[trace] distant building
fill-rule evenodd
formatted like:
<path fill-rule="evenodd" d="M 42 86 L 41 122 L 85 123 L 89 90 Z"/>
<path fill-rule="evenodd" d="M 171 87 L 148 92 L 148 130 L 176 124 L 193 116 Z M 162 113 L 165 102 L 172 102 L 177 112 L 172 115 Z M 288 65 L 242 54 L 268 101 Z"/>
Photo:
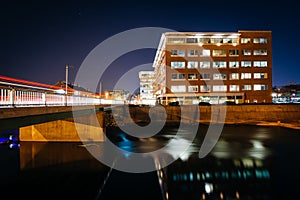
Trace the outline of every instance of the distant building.
<path fill-rule="evenodd" d="M 159 102 L 163 104 L 167 104 L 171 102 L 177 101 L 181 104 L 196 104 L 202 101 L 217 104 L 223 103 L 227 101 L 232 101 L 238 103 L 272 103 L 272 31 L 239 31 L 237 32 L 169 32 L 162 34 L 159 46 L 153 63 L 154 71 L 154 93 Z"/>
<path fill-rule="evenodd" d="M 153 87 L 154 75 L 154 71 L 141 71 L 139 72 L 140 86 L 140 95 L 139 100 L 141 104 L 143 104 L 154 105 L 156 101 L 155 97 L 153 93 Z"/>
<path fill-rule="evenodd" d="M 272 95 L 273 99 L 273 103 L 300 103 L 300 84 L 289 84 L 291 85 L 287 85 L 280 87 L 275 87 L 274 86 Z"/>
<path fill-rule="evenodd" d="M 73 95 L 77 96 L 75 95 L 86 96 L 94 96 L 94 93 L 90 92 L 89 90 L 84 88 L 77 84 L 73 84 L 71 81 L 67 86 L 68 90 L 68 93 L 69 95 Z M 60 80 L 54 85 L 61 88 L 60 93 L 65 93 L 66 83 L 65 81 L 61 80 Z"/>
<path fill-rule="evenodd" d="M 115 89 L 111 91 L 104 91 L 104 94 L 101 99 L 101 103 L 104 104 L 124 104 L 128 103 L 130 99 L 130 95 L 129 91 L 124 90 L 120 89 Z"/>
<path fill-rule="evenodd" d="M 111 94 L 109 94 L 111 98 L 111 99 L 120 101 L 124 101 L 124 103 L 127 103 L 128 100 L 130 95 L 129 91 L 124 90 L 120 89 L 113 89 L 115 90 L 108 92 Z"/>

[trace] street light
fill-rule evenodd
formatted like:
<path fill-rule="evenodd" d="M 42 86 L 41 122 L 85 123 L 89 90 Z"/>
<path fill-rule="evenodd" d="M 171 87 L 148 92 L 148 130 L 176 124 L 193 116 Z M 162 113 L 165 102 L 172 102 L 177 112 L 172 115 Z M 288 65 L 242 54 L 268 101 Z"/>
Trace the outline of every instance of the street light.
<path fill-rule="evenodd" d="M 65 72 L 66 70 L 65 75 L 66 75 L 65 80 L 66 78 L 65 83 L 65 104 L 67 107 L 67 101 L 68 87 L 68 74 L 69 68 L 72 68 L 74 66 L 70 66 L 67 64 L 65 68 Z"/>
<path fill-rule="evenodd" d="M 66 81 L 65 86 L 65 93 L 67 96 L 68 91 L 67 93 L 68 89 L 68 71 L 69 67 L 67 64 L 65 70 L 66 68 L 66 79 L 65 83 Z"/>

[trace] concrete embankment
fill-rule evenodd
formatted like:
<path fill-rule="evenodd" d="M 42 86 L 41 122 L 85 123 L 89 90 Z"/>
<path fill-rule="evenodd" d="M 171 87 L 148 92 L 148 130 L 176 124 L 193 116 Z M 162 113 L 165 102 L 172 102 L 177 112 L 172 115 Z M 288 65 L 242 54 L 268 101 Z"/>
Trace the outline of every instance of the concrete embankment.
<path fill-rule="evenodd" d="M 300 105 L 296 104 L 278 105 L 267 105 L 223 105 L 201 106 L 192 106 L 184 105 L 186 106 L 144 107 L 131 107 L 127 110 L 125 106 L 114 109 L 112 116 L 107 115 L 105 118 L 105 124 L 109 126 L 111 125 L 115 125 L 115 118 L 119 122 L 118 125 L 132 123 L 132 121 L 143 123 L 150 123 L 149 110 L 152 121 L 166 119 L 167 123 L 175 123 L 179 122 L 186 123 L 193 123 L 197 122 L 202 123 L 214 123 L 237 124 L 253 124 L 267 126 L 282 126 L 292 128 L 300 128 Z M 130 120 L 128 117 L 128 111 L 130 114 Z"/>

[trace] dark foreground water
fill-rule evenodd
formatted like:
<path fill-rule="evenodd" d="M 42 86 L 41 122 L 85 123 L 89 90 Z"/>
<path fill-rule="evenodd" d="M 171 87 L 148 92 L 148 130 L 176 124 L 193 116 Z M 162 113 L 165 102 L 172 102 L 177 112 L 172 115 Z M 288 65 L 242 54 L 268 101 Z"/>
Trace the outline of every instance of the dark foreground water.
<path fill-rule="evenodd" d="M 4 144 L 0 145 L 0 199 L 53 199 L 57 200 L 64 199 L 102 200 L 119 199 L 143 199 L 164 200 L 236 199 L 299 199 L 300 171 L 300 134 L 299 130 L 295 130 L 278 127 L 261 127 L 241 125 L 226 125 L 218 142 L 209 155 L 201 159 L 197 156 L 208 126 L 201 125 L 195 139 L 189 149 L 183 153 L 180 150 L 180 146 L 186 144 L 187 140 L 184 136 L 176 139 L 177 141 L 173 147 L 166 150 L 170 156 L 180 157 L 169 166 L 153 172 L 143 173 L 128 173 L 115 170 L 101 163 L 91 155 L 81 143 L 55 143 L 21 142 L 20 145 Z M 167 127 L 159 134 L 150 138 L 137 139 L 126 136 L 122 131 L 115 129 L 107 129 L 107 135 L 118 147 L 126 149 L 130 152 L 149 152 L 162 147 L 172 140 L 177 131 L 177 127 Z M 1 138 L 10 136 L 8 132 L 2 132 Z M 130 159 L 130 155 L 123 155 L 127 158 Z M 98 146 L 102 144 L 92 144 Z"/>

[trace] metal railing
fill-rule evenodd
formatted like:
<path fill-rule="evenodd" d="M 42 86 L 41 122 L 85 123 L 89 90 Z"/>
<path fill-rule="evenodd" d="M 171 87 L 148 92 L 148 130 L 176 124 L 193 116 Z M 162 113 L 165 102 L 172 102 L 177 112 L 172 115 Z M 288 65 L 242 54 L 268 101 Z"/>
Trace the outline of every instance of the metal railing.
<path fill-rule="evenodd" d="M 49 91 L 43 91 L 28 89 L 18 88 L 0 87 L 0 107 L 10 107 L 43 106 L 59 106 L 90 105 L 96 105 L 101 103 L 100 99 L 95 96 L 87 96 L 73 95 L 57 94 L 53 92 Z"/>

